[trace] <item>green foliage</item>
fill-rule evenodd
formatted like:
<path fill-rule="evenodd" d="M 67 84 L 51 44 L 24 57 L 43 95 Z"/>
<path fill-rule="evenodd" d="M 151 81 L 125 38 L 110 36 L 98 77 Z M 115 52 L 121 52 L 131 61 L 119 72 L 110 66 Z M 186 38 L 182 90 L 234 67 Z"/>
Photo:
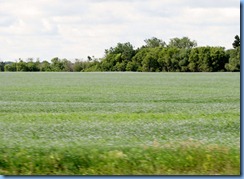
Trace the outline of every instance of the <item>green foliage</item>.
<path fill-rule="evenodd" d="M 224 48 L 220 47 L 199 47 L 192 49 L 189 58 L 189 67 L 190 71 L 195 72 L 199 72 L 203 71 L 208 72 L 212 72 L 223 71 L 224 69 L 225 64 L 226 64 L 228 59 L 226 54 Z"/>
<path fill-rule="evenodd" d="M 152 72 L 159 71 L 159 65 L 157 59 L 158 59 L 158 55 L 161 49 L 162 48 L 158 47 L 156 48 L 152 48 L 148 49 L 148 51 L 142 60 L 142 70 L 146 72 Z"/>
<path fill-rule="evenodd" d="M 138 70 L 138 66 L 140 66 L 134 61 L 130 62 L 128 62 L 126 67 L 126 71 L 134 71 L 134 72 Z"/>
<path fill-rule="evenodd" d="M 184 72 L 188 72 L 189 70 L 189 66 L 188 68 L 189 62 L 189 58 L 191 50 L 192 49 L 180 49 L 179 54 L 179 65 L 178 63 L 179 67 L 179 71 Z"/>
<path fill-rule="evenodd" d="M 61 60 L 62 59 L 60 59 L 57 57 L 56 57 L 52 59 L 51 60 L 52 63 L 51 66 L 52 71 L 57 72 L 63 71 L 64 69 L 64 65 Z"/>
<path fill-rule="evenodd" d="M 36 71 L 40 71 L 39 67 L 40 63 L 39 61 L 34 62 L 32 58 L 29 58 L 26 64 L 27 68 L 27 71 L 32 71 L 30 72 Z"/>
<path fill-rule="evenodd" d="M 141 48 L 132 59 L 132 63 L 133 61 L 135 68 L 136 66 L 135 71 L 142 71 L 142 68 L 143 60 L 147 54 L 150 50 L 149 48 Z"/>
<path fill-rule="evenodd" d="M 116 47 L 112 48 L 112 46 L 109 50 L 105 50 L 105 56 L 102 60 L 101 65 L 101 69 L 104 71 L 126 71 L 127 63 L 130 62 L 131 62 L 132 58 L 135 54 L 135 51 L 132 45 L 128 42 L 126 43 L 118 43 Z"/>
<path fill-rule="evenodd" d="M 135 51 L 133 49 L 132 45 L 128 43 L 122 44 L 118 43 L 116 47 L 106 51 L 106 56 L 102 59 L 101 63 L 102 71 L 132 71 L 155 72 L 159 71 L 176 72 L 186 72 L 190 71 L 195 72 L 207 72 L 226 71 L 226 68 L 231 69 L 230 65 L 225 66 L 228 62 L 228 55 L 223 47 L 196 47 L 197 44 L 195 40 L 191 41 L 188 37 L 179 38 L 175 38 L 171 39 L 168 46 L 161 40 L 154 37 L 153 38 L 145 40 L 147 46 L 143 46 Z M 127 59 L 124 54 L 129 54 Z M 124 53 L 129 52 L 131 53 Z"/>
<path fill-rule="evenodd" d="M 8 63 L 10 64 L 6 64 L 4 67 L 4 71 L 8 71 L 12 72 L 16 71 L 16 65 L 17 67 L 16 63 Z"/>
<path fill-rule="evenodd" d="M 146 43 L 146 47 L 151 48 L 161 47 L 165 47 L 166 45 L 166 43 L 162 40 L 155 37 L 150 38 L 152 39 L 147 39 L 143 41 Z"/>
<path fill-rule="evenodd" d="M 188 37 L 185 37 L 181 38 L 176 38 L 170 39 L 170 41 L 168 45 L 170 47 L 176 47 L 182 49 L 182 48 L 185 49 L 189 49 L 197 46 L 197 42 L 195 40 L 191 41 Z"/>
<path fill-rule="evenodd" d="M 5 62 L 4 64 L 4 62 L 0 62 L 0 72 L 3 71 L 4 71 Z"/>
<path fill-rule="evenodd" d="M 44 61 L 39 64 L 40 71 L 46 71 L 47 72 L 52 71 L 51 66 L 51 65 L 48 61 Z"/>
<path fill-rule="evenodd" d="M 119 61 L 120 63 L 120 59 L 123 60 L 130 61 L 132 57 L 133 57 L 135 52 L 133 48 L 132 43 L 131 45 L 128 41 L 127 43 L 118 43 L 116 47 L 114 48 L 111 47 L 109 50 L 106 50 L 106 54 L 112 54 L 119 55 L 121 56 L 117 57 L 116 61 Z"/>
<path fill-rule="evenodd" d="M 162 69 L 162 71 L 172 72 L 173 71 L 179 71 L 179 55 L 180 49 L 176 47 L 171 47 L 167 48 L 164 48 L 160 54 L 159 59 L 160 60 L 158 60 Z"/>
<path fill-rule="evenodd" d="M 82 63 L 79 59 L 76 59 L 74 65 L 73 63 L 73 68 L 74 72 L 81 72 L 83 68 Z"/>
<path fill-rule="evenodd" d="M 240 38 L 237 34 L 235 37 L 235 39 L 233 43 L 232 42 L 233 48 L 237 48 L 240 47 Z"/>
<path fill-rule="evenodd" d="M 16 63 L 16 71 L 28 71 L 28 68 L 26 62 L 25 62 L 22 60 L 20 58 L 18 63 Z"/>
<path fill-rule="evenodd" d="M 63 59 L 62 61 L 63 65 L 63 71 L 70 72 L 74 71 L 73 70 L 73 64 L 69 61 L 67 59 Z"/>
<path fill-rule="evenodd" d="M 240 71 L 240 47 L 236 47 L 238 48 L 228 50 L 227 53 L 227 54 L 229 57 L 229 61 L 225 66 L 225 67 L 227 70 L 228 71 Z"/>
<path fill-rule="evenodd" d="M 225 64 L 225 67 L 227 71 L 240 71 L 240 38 L 237 34 L 235 37 L 235 41 L 233 43 L 233 45 L 232 43 L 234 49 L 227 50 L 226 53 L 228 57 L 228 63 Z"/>
<path fill-rule="evenodd" d="M 163 40 L 153 37 L 144 41 L 147 44 L 135 50 L 133 46 L 130 42 L 124 43 L 119 43 L 115 46 L 105 50 L 105 56 L 101 59 L 97 59 L 94 57 L 87 56 L 87 60 L 82 60 L 76 59 L 74 63 L 66 59 L 60 59 L 57 57 L 51 59 L 51 64 L 47 61 L 40 62 L 38 59 L 35 63 L 33 59 L 29 59 L 25 63 L 21 58 L 18 62 L 9 64 L 2 62 L 0 65 L 0 71 L 49 71 L 60 72 L 64 71 L 69 72 L 81 72 L 104 71 L 126 71 L 149 72 L 208 72 L 231 71 L 240 71 L 240 37 L 237 35 L 233 44 L 234 49 L 230 49 L 226 51 L 223 47 L 197 47 L 197 43 L 195 40 L 191 40 L 187 37 L 175 38 L 170 39 L 168 46 Z"/>

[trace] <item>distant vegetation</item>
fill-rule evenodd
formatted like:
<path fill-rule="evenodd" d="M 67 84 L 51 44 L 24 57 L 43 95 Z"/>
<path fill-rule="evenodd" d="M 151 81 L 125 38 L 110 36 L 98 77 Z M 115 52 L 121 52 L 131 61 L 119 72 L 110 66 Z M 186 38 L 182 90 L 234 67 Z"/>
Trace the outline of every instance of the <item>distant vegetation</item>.
<path fill-rule="evenodd" d="M 226 49 L 223 47 L 212 47 L 208 46 L 202 47 L 197 47 L 197 43 L 195 40 L 191 40 L 187 37 L 179 38 L 174 38 L 169 41 L 168 45 L 162 40 L 155 37 L 145 40 L 146 44 L 136 50 L 130 42 L 124 43 L 118 43 L 116 47 L 111 47 L 110 49 L 106 49 L 104 57 L 100 59 L 88 56 L 86 60 L 82 60 L 76 59 L 74 63 L 66 59 L 59 59 L 58 57 L 51 59 L 51 62 L 45 61 L 40 62 L 39 60 L 34 61 L 31 57 L 26 62 L 20 58 L 18 62 L 0 62 L 0 71 L 44 71 L 63 72 L 61 71 L 72 72 L 107 71 L 126 71 L 149 72 L 207 72 L 230 71 L 240 71 L 240 39 L 237 34 L 233 43 L 233 49 L 224 50 Z"/>

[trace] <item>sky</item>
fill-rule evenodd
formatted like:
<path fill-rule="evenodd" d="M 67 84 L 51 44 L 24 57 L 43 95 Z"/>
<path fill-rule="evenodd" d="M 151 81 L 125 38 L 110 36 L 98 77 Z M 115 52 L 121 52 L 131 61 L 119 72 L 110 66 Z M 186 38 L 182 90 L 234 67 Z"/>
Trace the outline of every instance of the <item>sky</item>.
<path fill-rule="evenodd" d="M 77 58 L 86 60 L 88 55 L 97 58 L 103 58 L 105 49 L 115 47 L 117 43 L 124 43 L 129 42 L 136 48 L 140 47 L 145 44 L 144 40 L 149 38 L 156 37 L 168 43 L 170 39 L 177 37 L 180 38 L 186 36 L 193 40 L 197 41 L 198 46 L 222 46 L 227 49 L 231 48 L 235 35 L 240 35 L 240 0 L 20 0 L 0 0 L 0 61 L 14 61 L 20 58 L 24 59 L 31 58 L 50 61 L 53 57 L 66 58 L 72 61 Z"/>

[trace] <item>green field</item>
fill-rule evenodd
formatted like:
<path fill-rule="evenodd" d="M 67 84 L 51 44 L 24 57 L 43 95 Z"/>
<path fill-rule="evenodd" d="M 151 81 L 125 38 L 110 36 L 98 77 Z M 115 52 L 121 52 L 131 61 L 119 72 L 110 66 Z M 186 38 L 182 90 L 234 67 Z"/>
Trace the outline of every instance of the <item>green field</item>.
<path fill-rule="evenodd" d="M 63 174 L 70 175 L 159 175 L 183 174 L 204 175 L 240 175 L 240 73 L 27 73 L 6 73 L 0 73 L 0 174 L 7 175 L 31 175 L 40 174 L 59 175 Z"/>

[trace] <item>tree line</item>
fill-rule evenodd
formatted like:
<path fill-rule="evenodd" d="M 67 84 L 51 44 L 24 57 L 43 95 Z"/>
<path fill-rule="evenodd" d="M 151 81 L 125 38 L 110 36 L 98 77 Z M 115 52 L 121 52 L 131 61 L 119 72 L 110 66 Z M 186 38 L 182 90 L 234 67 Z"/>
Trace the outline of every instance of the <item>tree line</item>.
<path fill-rule="evenodd" d="M 197 42 L 186 37 L 170 39 L 169 43 L 167 44 L 162 40 L 155 37 L 145 40 L 145 45 L 139 48 L 135 49 L 130 42 L 124 43 L 119 43 L 114 47 L 105 50 L 104 57 L 99 59 L 88 56 L 86 60 L 76 59 L 74 63 L 66 59 L 60 59 L 57 57 L 51 59 L 51 62 L 45 61 L 34 60 L 30 58 L 25 61 L 19 58 L 18 62 L 0 62 L 0 71 L 26 71 L 65 72 L 81 72 L 104 71 L 124 71 L 147 72 L 206 72 L 235 71 L 240 71 L 240 39 L 238 35 L 236 35 L 232 44 L 233 48 L 227 50 L 223 47 L 214 47 L 208 46 L 198 47 Z"/>

